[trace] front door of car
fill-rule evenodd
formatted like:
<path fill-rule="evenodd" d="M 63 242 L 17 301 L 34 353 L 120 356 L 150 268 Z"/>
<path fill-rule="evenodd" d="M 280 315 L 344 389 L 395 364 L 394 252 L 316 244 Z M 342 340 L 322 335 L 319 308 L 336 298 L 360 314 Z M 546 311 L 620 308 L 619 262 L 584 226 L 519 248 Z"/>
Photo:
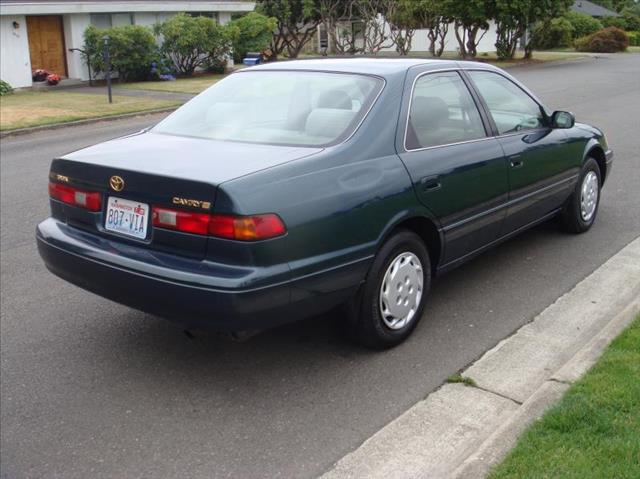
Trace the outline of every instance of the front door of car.
<path fill-rule="evenodd" d="M 489 134 L 488 125 L 460 73 L 456 71 L 439 71 L 409 75 L 407 79 L 407 92 L 403 108 L 404 128 L 398 135 L 397 149 L 410 174 L 418 198 L 438 219 L 444 234 L 445 246 L 441 264 L 450 263 L 492 242 L 497 238 L 505 215 L 508 190 L 507 168 L 502 149 L 498 141 Z"/>
<path fill-rule="evenodd" d="M 570 158 L 570 148 L 565 131 L 549 128 L 549 120 L 540 105 L 522 89 L 508 78 L 496 72 L 478 70 L 467 72 L 485 104 L 496 129 L 497 137 L 504 151 L 508 166 L 510 190 L 507 216 L 505 220 L 503 234 L 510 233 L 536 221 L 560 207 L 571 191 L 576 174 L 575 167 Z"/>

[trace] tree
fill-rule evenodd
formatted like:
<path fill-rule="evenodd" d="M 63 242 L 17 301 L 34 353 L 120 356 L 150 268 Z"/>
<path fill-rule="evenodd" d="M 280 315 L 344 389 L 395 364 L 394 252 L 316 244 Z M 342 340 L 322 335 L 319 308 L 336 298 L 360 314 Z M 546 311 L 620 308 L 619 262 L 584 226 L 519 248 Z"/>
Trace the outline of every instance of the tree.
<path fill-rule="evenodd" d="M 256 12 L 251 12 L 231 21 L 229 26 L 237 28 L 238 33 L 233 40 L 233 51 L 234 61 L 241 62 L 248 52 L 264 52 L 269 46 L 275 29 L 277 25 L 277 20 L 266 16 Z"/>
<path fill-rule="evenodd" d="M 174 65 L 180 75 L 191 76 L 197 68 L 219 64 L 231 53 L 232 43 L 239 33 L 236 27 L 219 25 L 215 20 L 202 16 L 191 16 L 184 13 L 178 13 L 164 22 L 155 26 L 156 33 L 162 37 L 161 51 Z"/>
<path fill-rule="evenodd" d="M 565 47 L 571 46 L 573 35 L 573 27 L 569 21 L 564 17 L 556 17 L 558 18 L 547 19 L 537 23 L 531 31 L 531 35 L 525 48 L 530 50 L 537 49 L 547 50 L 552 48 Z"/>
<path fill-rule="evenodd" d="M 492 0 L 489 6 L 489 13 L 495 18 L 497 39 L 495 44 L 498 58 L 503 59 L 510 59 L 514 57 L 518 42 L 522 38 L 530 26 L 539 21 L 547 21 L 564 13 L 573 2 L 572 0 Z M 525 47 L 525 56 L 527 56 L 526 49 Z M 531 52 L 529 49 L 529 57 Z"/>
<path fill-rule="evenodd" d="M 297 58 L 302 49 L 313 37 L 321 20 L 319 0 L 258 0 L 255 10 L 266 16 L 275 18 L 277 23 L 271 42 L 269 58 L 273 60 L 286 51 L 288 58 Z"/>
<path fill-rule="evenodd" d="M 569 11 L 564 14 L 564 17 L 573 25 L 573 38 L 580 38 L 596 32 L 604 28 L 603 23 L 598 19 L 585 14 Z M 619 18 L 617 17 L 609 17 L 612 18 Z"/>
<path fill-rule="evenodd" d="M 427 29 L 427 37 L 429 41 L 429 51 L 433 56 L 440 57 L 444 51 L 446 38 L 449 28 L 450 23 L 454 20 L 448 16 L 447 9 L 447 0 L 415 0 L 415 13 L 420 29 Z"/>
<path fill-rule="evenodd" d="M 363 25 L 363 30 L 364 52 L 376 54 L 383 48 L 394 46 L 394 41 L 391 35 L 391 25 L 385 20 L 394 16 L 397 5 L 397 0 L 358 0 L 358 9 Z"/>
<path fill-rule="evenodd" d="M 639 2 L 632 0 L 591 0 L 592 2 L 617 12 L 622 12 L 626 8 L 634 7 Z"/>
<path fill-rule="evenodd" d="M 348 53 L 353 54 L 360 50 L 356 44 L 356 32 L 352 26 L 353 20 L 360 20 L 359 5 L 359 0 L 320 0 L 319 4 L 321 19 L 333 46 L 336 52 L 341 54 Z"/>
<path fill-rule="evenodd" d="M 474 58 L 477 54 L 477 46 L 488 29 L 491 16 L 492 0 L 446 0 L 445 7 L 448 16 L 453 19 L 455 35 L 459 45 L 460 56 L 463 58 Z"/>
<path fill-rule="evenodd" d="M 422 27 L 419 15 L 420 2 L 416 0 L 392 0 L 395 5 L 391 6 L 390 11 L 386 20 L 391 24 L 390 38 L 394 42 L 397 52 L 403 56 L 408 54 L 411 50 L 413 37 L 417 28 Z"/>
<path fill-rule="evenodd" d="M 559 17 L 566 13 L 569 8 L 574 2 L 571 0 L 534 0 L 534 4 L 528 13 L 528 16 L 526 20 L 528 28 L 530 28 L 538 22 L 548 23 L 558 20 Z M 529 59 L 532 57 L 535 40 L 534 35 L 531 35 L 524 48 L 525 52 L 524 59 Z"/>

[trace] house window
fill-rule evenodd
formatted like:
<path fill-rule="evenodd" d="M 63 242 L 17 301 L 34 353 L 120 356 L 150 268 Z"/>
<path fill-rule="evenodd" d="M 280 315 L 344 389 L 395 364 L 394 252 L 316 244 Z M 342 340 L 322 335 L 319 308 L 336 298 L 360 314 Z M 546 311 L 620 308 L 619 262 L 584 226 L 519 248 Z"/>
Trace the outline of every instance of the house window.
<path fill-rule="evenodd" d="M 119 26 L 130 25 L 134 24 L 133 18 L 133 14 L 129 13 L 115 13 L 111 15 L 112 26 Z"/>
<path fill-rule="evenodd" d="M 101 29 L 111 28 L 112 24 L 111 14 L 105 13 L 91 13 L 90 16 L 90 21 L 91 25 Z"/>
<path fill-rule="evenodd" d="M 218 12 L 189 12 L 188 15 L 195 17 L 196 17 L 200 16 L 214 19 L 215 21 L 219 23 L 218 20 Z"/>

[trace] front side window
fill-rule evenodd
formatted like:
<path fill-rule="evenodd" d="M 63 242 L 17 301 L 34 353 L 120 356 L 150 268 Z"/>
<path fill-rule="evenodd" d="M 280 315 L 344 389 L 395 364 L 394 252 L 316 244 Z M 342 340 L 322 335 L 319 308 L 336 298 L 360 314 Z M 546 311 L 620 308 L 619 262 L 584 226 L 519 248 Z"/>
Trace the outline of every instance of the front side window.
<path fill-rule="evenodd" d="M 416 80 L 411 101 L 405 144 L 406 150 L 412 150 L 479 139 L 485 137 L 486 133 L 478 110 L 469 91 L 460 76 L 457 72 L 443 72 L 423 75 Z"/>
<path fill-rule="evenodd" d="M 153 132 L 219 140 L 271 144 L 310 146 L 324 146 L 337 143 L 348 137 L 361 121 L 383 86 L 383 79 L 363 75 L 299 71 L 249 71 L 232 74 L 186 104 L 153 128 Z"/>
<path fill-rule="evenodd" d="M 499 134 L 506 134 L 545 127 L 545 117 L 538 103 L 534 100 L 515 84 L 506 78 L 496 73 L 484 71 L 470 71 L 469 74 L 486 103 L 496 125 Z"/>

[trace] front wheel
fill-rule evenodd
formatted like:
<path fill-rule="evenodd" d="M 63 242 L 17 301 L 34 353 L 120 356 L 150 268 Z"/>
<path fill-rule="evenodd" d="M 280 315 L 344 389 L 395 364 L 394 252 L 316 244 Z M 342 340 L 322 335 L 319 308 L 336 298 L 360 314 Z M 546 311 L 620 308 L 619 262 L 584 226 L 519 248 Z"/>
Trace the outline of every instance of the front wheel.
<path fill-rule="evenodd" d="M 400 230 L 386 241 L 376 256 L 358 301 L 354 308 L 355 317 L 352 321 L 352 335 L 356 341 L 365 346 L 376 349 L 385 349 L 398 345 L 408 337 L 416 326 L 422 315 L 431 280 L 431 266 L 427 248 L 419 236 L 408 230 Z"/>
<path fill-rule="evenodd" d="M 595 221 L 600 201 L 601 175 L 600 169 L 596 160 L 592 158 L 588 158 L 582 169 L 576 188 L 567 202 L 561 214 L 561 225 L 565 231 L 573 233 L 583 233 L 590 229 Z"/>

